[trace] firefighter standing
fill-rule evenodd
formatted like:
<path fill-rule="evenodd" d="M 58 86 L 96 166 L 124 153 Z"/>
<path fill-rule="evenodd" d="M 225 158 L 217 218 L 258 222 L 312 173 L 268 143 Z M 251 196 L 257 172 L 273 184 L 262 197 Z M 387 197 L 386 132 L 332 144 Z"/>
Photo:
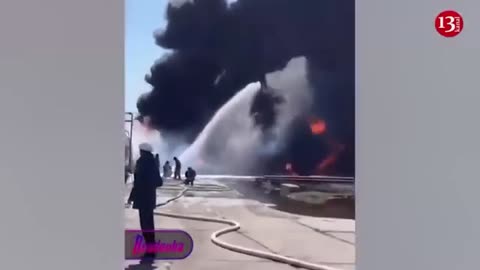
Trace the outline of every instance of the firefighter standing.
<path fill-rule="evenodd" d="M 175 168 L 174 175 L 174 179 L 178 179 L 181 180 L 181 163 L 176 156 L 175 158 L 174 156 Z"/>
<path fill-rule="evenodd" d="M 154 210 L 156 207 L 156 188 L 162 185 L 163 181 L 160 175 L 159 167 L 156 166 L 156 160 L 152 153 L 152 145 L 144 143 L 139 146 L 140 152 L 140 156 L 136 163 L 133 187 L 129 198 L 129 202 L 133 202 L 133 208 L 138 210 L 139 214 L 140 224 L 143 236 L 147 244 L 155 244 L 155 233 L 152 231 L 155 229 L 154 222 Z M 154 254 L 147 254 L 147 256 L 154 256 Z"/>

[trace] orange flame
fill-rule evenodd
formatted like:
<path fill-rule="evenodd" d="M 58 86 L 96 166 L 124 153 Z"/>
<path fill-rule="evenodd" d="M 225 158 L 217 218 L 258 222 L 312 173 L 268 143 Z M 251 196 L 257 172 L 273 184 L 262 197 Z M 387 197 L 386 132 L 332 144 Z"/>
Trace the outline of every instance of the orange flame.
<path fill-rule="evenodd" d="M 327 171 L 333 167 L 343 151 L 345 150 L 345 146 L 341 144 L 330 142 L 332 146 L 333 150 L 330 155 L 326 157 L 323 161 L 320 162 L 317 167 L 317 172 L 320 174 L 324 174 L 329 172 Z"/>
<path fill-rule="evenodd" d="M 315 120 L 310 123 L 310 127 L 312 134 L 316 135 L 320 135 L 324 133 L 326 130 L 326 124 L 324 120 L 318 119 L 319 120 Z"/>
<path fill-rule="evenodd" d="M 330 167 L 335 163 L 337 159 L 337 155 L 333 154 L 329 156 L 320 163 L 317 168 L 318 168 L 319 171 L 322 172 L 329 168 Z"/>

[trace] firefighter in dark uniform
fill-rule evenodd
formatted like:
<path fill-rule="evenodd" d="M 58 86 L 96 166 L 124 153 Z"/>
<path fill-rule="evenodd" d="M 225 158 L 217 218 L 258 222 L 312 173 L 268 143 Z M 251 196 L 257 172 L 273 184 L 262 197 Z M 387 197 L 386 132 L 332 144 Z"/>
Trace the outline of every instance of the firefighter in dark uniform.
<path fill-rule="evenodd" d="M 133 187 L 129 199 L 129 203 L 133 201 L 133 208 L 138 210 L 139 214 L 140 224 L 143 236 L 147 244 L 154 244 L 155 242 L 154 210 L 156 207 L 156 188 L 162 185 L 163 181 L 160 175 L 159 167 L 157 166 L 155 158 L 152 153 L 152 147 L 149 143 L 144 143 L 139 146 L 140 156 L 136 163 L 134 174 L 134 178 Z M 146 254 L 147 257 L 153 257 L 155 254 Z"/>
<path fill-rule="evenodd" d="M 181 163 L 178 159 L 177 157 L 174 157 L 175 166 L 174 175 L 174 179 L 178 179 L 181 180 Z"/>

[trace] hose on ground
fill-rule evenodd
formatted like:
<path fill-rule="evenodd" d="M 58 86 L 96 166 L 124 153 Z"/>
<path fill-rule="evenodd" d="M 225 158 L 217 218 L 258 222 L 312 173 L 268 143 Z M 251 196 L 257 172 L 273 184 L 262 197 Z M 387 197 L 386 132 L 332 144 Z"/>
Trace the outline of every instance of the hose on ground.
<path fill-rule="evenodd" d="M 240 225 L 237 221 L 231 220 L 214 218 L 202 216 L 197 216 L 155 212 L 156 215 L 164 216 L 166 217 L 200 221 L 218 223 L 228 225 L 230 226 L 214 232 L 211 236 L 211 241 L 216 245 L 234 252 L 240 253 L 260 258 L 266 259 L 296 267 L 313 270 L 341 270 L 329 266 L 311 263 L 281 255 L 248 248 L 228 243 L 219 239 L 219 236 L 232 232 L 238 231 L 240 229 Z M 182 197 L 190 190 L 195 190 L 194 188 L 185 186 L 177 195 L 164 202 L 157 205 L 158 207 L 166 205 Z M 223 190 L 230 190 L 226 187 L 217 185 L 208 185 L 209 189 L 208 190 L 207 185 L 198 185 L 196 189 L 202 189 L 201 186 L 206 191 L 210 190 L 214 191 Z M 173 186 L 181 186 L 179 185 L 170 185 Z"/>

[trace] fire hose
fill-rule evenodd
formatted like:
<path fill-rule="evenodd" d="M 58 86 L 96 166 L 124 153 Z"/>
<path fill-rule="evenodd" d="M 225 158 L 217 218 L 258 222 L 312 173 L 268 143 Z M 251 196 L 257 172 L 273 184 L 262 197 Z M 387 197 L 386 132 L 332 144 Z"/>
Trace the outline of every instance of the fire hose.
<path fill-rule="evenodd" d="M 238 231 L 240 228 L 240 223 L 236 221 L 232 220 L 214 218 L 202 216 L 183 215 L 177 214 L 155 212 L 155 215 L 166 216 L 166 217 L 200 221 L 218 223 L 228 225 L 230 226 L 214 232 L 211 234 L 211 242 L 220 247 L 231 251 L 248 255 L 290 265 L 296 267 L 313 270 L 340 270 L 340 269 L 331 267 L 324 265 L 316 264 L 285 256 L 273 253 L 248 248 L 228 243 L 219 239 L 219 236 L 232 232 Z M 162 203 L 158 204 L 157 207 L 164 206 L 184 196 L 189 190 L 198 191 L 226 191 L 231 190 L 227 187 L 216 185 L 196 185 L 190 187 L 186 186 L 175 196 Z M 170 185 L 162 188 L 167 190 L 181 185 Z"/>

